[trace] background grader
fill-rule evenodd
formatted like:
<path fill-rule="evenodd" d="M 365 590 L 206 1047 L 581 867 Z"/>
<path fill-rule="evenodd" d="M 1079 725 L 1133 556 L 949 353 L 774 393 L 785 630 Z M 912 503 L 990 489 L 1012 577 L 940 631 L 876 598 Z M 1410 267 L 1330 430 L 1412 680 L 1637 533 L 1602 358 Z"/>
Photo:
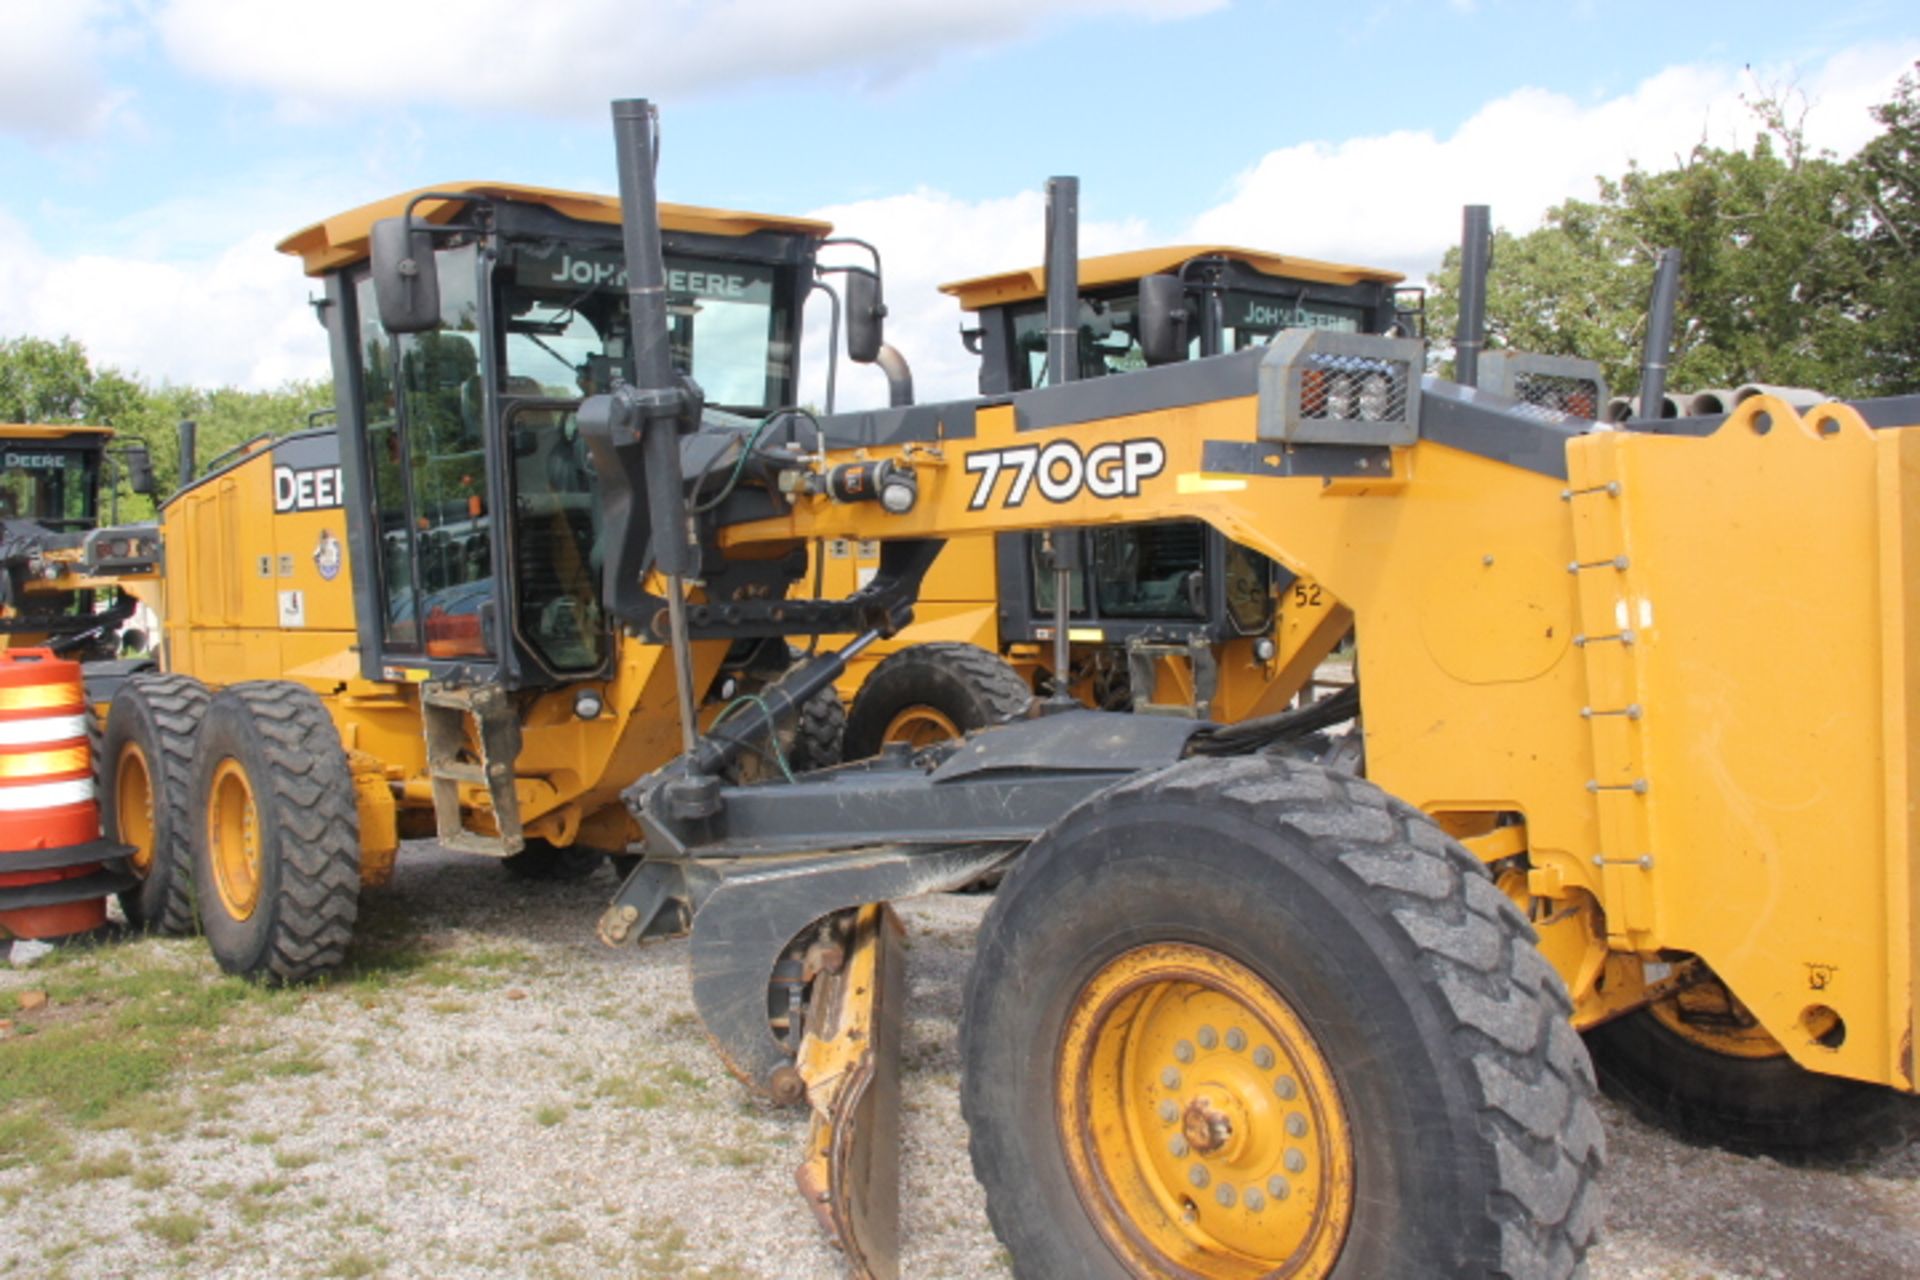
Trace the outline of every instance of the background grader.
<path fill-rule="evenodd" d="M 145 446 L 138 441 L 113 447 L 111 428 L 74 424 L 0 424 L 0 648 L 48 646 L 75 658 L 112 659 L 118 652 L 121 627 L 132 615 L 136 600 L 120 590 L 114 574 L 145 559 L 131 531 L 99 537 L 102 494 L 111 495 L 107 524 L 118 520 L 118 492 L 123 479 L 136 495 L 153 492 L 154 477 Z"/>
<path fill-rule="evenodd" d="M 1291 573 L 1197 521 L 1157 521 L 1060 535 L 1076 539 L 1079 565 L 1070 578 L 1068 686 L 1080 702 L 1105 709 L 1158 711 L 1230 721 L 1281 709 L 1301 686 L 1287 665 L 1300 659 L 1307 629 L 1344 624 L 1337 612 L 1320 611 L 1309 621 L 1310 586 L 1290 613 L 1275 605 L 1294 585 Z M 886 741 L 926 744 L 995 722 L 1024 707 L 1029 691 L 1050 691 L 1056 666 L 1050 532 L 951 538 L 921 585 L 912 625 L 855 658 L 840 686 L 850 703 L 846 749 L 850 758 L 872 755 Z M 1140 280 L 1159 275 L 1178 279 L 1191 322 L 1185 343 L 1192 356 L 1212 356 L 1261 344 L 1289 326 L 1374 334 L 1419 326 L 1418 292 L 1398 290 L 1398 273 L 1223 246 L 1175 246 L 1081 259 L 1074 378 L 1104 377 L 1147 367 L 1140 332 Z M 1054 383 L 1048 371 L 1043 268 L 1029 268 L 943 285 L 973 319 L 963 338 L 980 360 L 979 391 L 991 397 Z M 826 544 L 817 593 L 844 595 L 878 572 L 878 541 L 836 540 Z"/>
<path fill-rule="evenodd" d="M 1289 746 L 1332 714 L 1318 705 L 1231 725 L 1071 710 L 793 780 L 729 787 L 719 775 L 771 718 L 841 674 L 845 654 L 818 654 L 787 677 L 780 696 L 707 733 L 625 795 L 646 836 L 643 858 L 601 919 L 608 941 L 689 932 L 695 1004 L 727 1065 L 760 1095 L 810 1105 L 817 1122 L 799 1182 L 860 1273 L 893 1271 L 892 1064 L 902 986 L 890 900 L 960 884 L 1014 860 L 982 930 L 963 1021 L 964 1105 L 991 1217 L 1021 1276 L 1571 1275 L 1597 1223 L 1600 1146 L 1587 1048 L 1630 1100 L 1687 1130 L 1739 1145 L 1802 1153 L 1902 1135 L 1912 1120 L 1915 938 L 1912 558 L 1920 543 L 1920 402 L 1824 404 L 1804 414 L 1765 396 L 1696 434 L 1617 429 L 1472 383 L 1472 344 L 1460 351 L 1466 384 L 1423 378 L 1419 340 L 1288 330 L 1266 347 L 1180 361 L 1178 283 L 1142 285 L 1148 370 L 967 401 L 827 419 L 821 452 L 756 450 L 723 504 L 694 512 L 679 467 L 701 396 L 669 363 L 651 211 L 654 143 L 646 104 L 615 104 L 637 355 L 632 381 L 580 411 L 608 511 L 607 606 L 633 628 L 693 655 L 719 625 L 794 634 L 791 602 L 728 589 L 814 539 L 879 540 L 878 572 L 851 600 L 875 615 L 857 650 L 910 600 L 944 537 L 1197 519 L 1317 586 L 1353 618 L 1365 778 L 1303 760 Z M 1048 257 L 1050 366 L 1070 369 L 1077 306 L 1070 218 L 1055 218 Z M 1790 607 L 1815 582 L 1819 608 Z"/>

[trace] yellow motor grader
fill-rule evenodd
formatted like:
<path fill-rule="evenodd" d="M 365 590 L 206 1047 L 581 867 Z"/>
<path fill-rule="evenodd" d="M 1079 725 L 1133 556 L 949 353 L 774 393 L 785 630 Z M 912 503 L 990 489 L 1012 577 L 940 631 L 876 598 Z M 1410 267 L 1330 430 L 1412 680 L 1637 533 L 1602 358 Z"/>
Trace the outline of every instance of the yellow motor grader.
<path fill-rule="evenodd" d="M 840 687 L 850 706 L 846 744 L 848 757 L 865 757 L 892 740 L 924 745 L 1002 720 L 1054 684 L 1052 536 L 1072 537 L 1082 567 L 1071 574 L 1067 686 L 1088 706 L 1235 720 L 1279 710 L 1301 687 L 1286 666 L 1307 648 L 1275 625 L 1284 617 L 1275 602 L 1296 586 L 1287 571 L 1199 522 L 1185 519 L 1089 530 L 1015 533 L 950 539 L 920 588 L 911 627 L 876 644 L 851 663 Z M 1402 289 L 1396 272 L 1232 247 L 1186 244 L 1080 259 L 1074 378 L 1105 378 L 1146 367 L 1140 332 L 1140 280 L 1168 275 L 1182 282 L 1191 355 L 1209 357 L 1264 343 L 1286 328 L 1312 327 L 1353 334 L 1411 331 L 1422 322 L 1419 291 Z M 978 359 L 980 394 L 998 396 L 1057 383 L 1048 366 L 1044 269 L 1035 266 L 942 285 L 971 319 L 962 337 Z M 828 594 L 845 594 L 878 571 L 879 542 L 839 539 L 825 543 L 816 580 Z M 1338 614 L 1322 614 L 1315 622 L 1341 626 Z"/>
<path fill-rule="evenodd" d="M 74 658 L 110 660 L 117 654 L 122 627 L 133 614 L 134 598 L 120 590 L 119 573 L 144 562 L 147 551 L 134 531 L 102 532 L 101 494 L 113 495 L 104 524 L 118 521 L 118 490 L 123 479 L 136 495 L 153 492 L 153 474 L 146 446 L 138 441 L 114 445 L 112 428 L 79 424 L 0 424 L 0 648 L 47 646 Z"/>
<path fill-rule="evenodd" d="M 607 942 L 688 934 L 695 1006 L 728 1067 L 757 1095 L 811 1107 L 816 1121 L 798 1182 L 859 1275 L 896 1272 L 896 1046 L 904 985 L 892 902 L 1010 868 L 979 935 L 961 1030 L 971 1154 L 994 1226 L 1021 1277 L 1572 1276 L 1601 1216 L 1594 1070 L 1633 1105 L 1697 1137 L 1800 1156 L 1905 1136 L 1914 1121 L 1915 851 L 1920 399 L 1793 407 L 1763 396 L 1712 422 L 1613 429 L 1534 394 L 1542 379 L 1474 377 L 1497 354 L 1460 344 L 1461 383 L 1425 376 L 1422 340 L 1294 328 L 1248 350 L 1187 359 L 1179 279 L 1141 281 L 1144 369 L 1124 375 L 823 421 L 824 449 L 749 449 L 721 503 L 705 501 L 681 454 L 699 434 L 702 389 L 672 368 L 653 193 L 654 119 L 645 102 L 614 105 L 637 358 L 629 381 L 579 409 L 608 521 L 602 600 L 636 637 L 672 644 L 684 675 L 719 634 L 808 632 L 783 590 L 732 589 L 818 540 L 879 541 L 877 571 L 845 604 L 873 618 L 842 651 L 804 660 L 763 703 L 696 736 L 680 758 L 625 790 L 643 854 L 599 922 Z M 1062 700 L 1017 723 L 800 777 L 731 785 L 724 770 L 904 614 L 945 538 L 1194 519 L 1283 566 L 1349 618 L 1357 642 L 1354 692 L 1236 723 L 1100 713 Z M 1048 226 L 1050 365 L 1070 369 L 1077 305 L 1069 187 Z M 1330 766 L 1309 744 L 1341 718 L 1364 749 Z M 396 271 L 374 285 L 404 298 L 412 278 Z"/>
<path fill-rule="evenodd" d="M 136 922 L 180 932 L 199 924 L 223 966 L 244 974 L 295 982 L 339 966 L 352 939 L 360 886 L 384 882 L 403 838 L 431 837 L 533 877 L 584 875 L 639 834 L 618 792 L 680 749 L 674 674 L 665 648 L 631 642 L 598 601 L 605 512 L 575 420 L 582 396 L 609 388 L 632 360 L 615 201 L 601 196 L 475 181 L 396 196 L 311 225 L 280 245 L 326 285 L 319 312 L 331 335 L 338 423 L 254 440 L 198 469 L 183 436 L 189 481 L 163 503 L 157 528 L 114 531 L 132 551 L 117 580 L 148 597 L 162 618 L 160 671 L 131 679 L 112 696 L 100 755 L 105 828 L 136 847 L 141 886 L 122 900 Z M 794 437 L 796 389 L 801 315 L 830 227 L 817 221 L 684 206 L 666 206 L 672 359 L 713 390 L 713 431 L 689 469 L 710 465 L 749 435 L 759 448 Z M 689 723 L 744 706 L 788 664 L 786 642 L 746 637 L 695 654 Z M 440 308 L 431 327 L 385 324 L 372 282 L 381 225 L 412 225 L 433 247 L 403 261 L 427 276 Z M 788 769 L 838 760 L 842 710 L 830 690 L 744 768 Z M 877 274 L 856 267 L 846 301 L 871 331 L 879 311 Z M 769 564 L 753 590 L 763 592 L 783 567 Z"/>

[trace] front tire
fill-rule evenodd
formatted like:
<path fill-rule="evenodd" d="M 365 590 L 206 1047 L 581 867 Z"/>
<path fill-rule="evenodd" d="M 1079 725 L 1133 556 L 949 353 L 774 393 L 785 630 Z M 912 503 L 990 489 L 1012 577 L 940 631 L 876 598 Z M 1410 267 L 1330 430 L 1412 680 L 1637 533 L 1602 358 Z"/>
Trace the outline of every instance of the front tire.
<path fill-rule="evenodd" d="M 1026 715 L 1034 695 L 1005 660 L 973 644 L 938 642 L 910 646 L 888 656 L 875 667 L 857 693 L 846 726 L 846 757 L 855 760 L 872 757 L 887 743 L 900 742 L 918 749 Z"/>
<path fill-rule="evenodd" d="M 1018 860 L 985 923 L 966 996 L 963 1102 L 990 1216 L 1021 1277 L 1088 1280 L 1180 1274 L 1207 1277 L 1568 1276 L 1576 1273 L 1601 1213 L 1596 1179 L 1603 1147 L 1585 1049 L 1570 1027 L 1567 992 L 1533 945 L 1532 931 L 1468 853 L 1420 815 L 1367 783 L 1279 757 L 1194 760 L 1120 785 L 1076 809 Z"/>
<path fill-rule="evenodd" d="M 197 734 L 211 694 L 196 678 L 179 675 L 143 675 L 123 683 L 109 704 L 108 723 L 98 749 L 97 767 L 103 836 L 135 847 L 131 864 L 140 884 L 119 894 L 129 924 L 163 934 L 189 934 L 195 925 L 192 885 L 192 775 Z"/>
<path fill-rule="evenodd" d="M 213 696 L 201 727 L 192 790 L 197 803 L 192 835 L 196 894 L 202 927 L 217 962 L 229 973 L 272 983 L 298 983 L 326 974 L 344 963 L 356 923 L 361 870 L 356 797 L 340 737 L 320 700 L 306 687 L 286 682 L 259 681 L 232 685 Z"/>

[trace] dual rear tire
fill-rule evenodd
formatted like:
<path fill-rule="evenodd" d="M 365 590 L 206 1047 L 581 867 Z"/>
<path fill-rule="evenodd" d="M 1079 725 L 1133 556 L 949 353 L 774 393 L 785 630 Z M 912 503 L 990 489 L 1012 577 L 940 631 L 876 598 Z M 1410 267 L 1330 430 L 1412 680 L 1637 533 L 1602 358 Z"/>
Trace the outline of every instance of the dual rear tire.
<path fill-rule="evenodd" d="M 213 692 L 189 676 L 139 676 L 119 689 L 110 706 L 100 759 L 103 827 L 108 836 L 133 845 L 140 884 L 120 898 L 130 922 L 164 933 L 202 932 L 224 971 L 269 982 L 294 983 L 318 977 L 343 963 L 357 916 L 361 864 L 354 788 L 338 733 L 317 696 L 303 685 L 275 681 L 245 682 Z"/>

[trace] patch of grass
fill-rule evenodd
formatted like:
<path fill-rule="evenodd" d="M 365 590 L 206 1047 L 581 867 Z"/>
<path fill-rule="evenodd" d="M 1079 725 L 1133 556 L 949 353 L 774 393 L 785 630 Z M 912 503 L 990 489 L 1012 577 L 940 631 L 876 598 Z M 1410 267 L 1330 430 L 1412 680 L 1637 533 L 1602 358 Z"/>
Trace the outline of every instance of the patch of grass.
<path fill-rule="evenodd" d="M 554 1226 L 542 1234 L 538 1240 L 541 1245 L 549 1247 L 578 1242 L 586 1238 L 587 1232 L 583 1226 L 575 1222 L 565 1222 Z"/>
<path fill-rule="evenodd" d="M 307 1077 L 324 1073 L 327 1069 L 326 1064 L 310 1052 L 300 1051 L 289 1057 L 270 1061 L 263 1069 L 266 1076 L 277 1078 L 292 1078 Z"/>
<path fill-rule="evenodd" d="M 66 1157 L 66 1145 L 60 1133 L 39 1114 L 23 1114 L 0 1116 L 0 1169 L 12 1168 L 25 1164 L 43 1165 Z"/>
<path fill-rule="evenodd" d="M 668 1083 L 694 1089 L 706 1089 L 708 1081 L 703 1077 L 698 1076 L 687 1069 L 676 1064 L 668 1067 L 661 1075 Z"/>
<path fill-rule="evenodd" d="M 566 1108 L 555 1104 L 548 1103 L 540 1105 L 533 1110 L 533 1118 L 536 1123 L 544 1127 L 551 1127 L 560 1123 L 565 1117 L 567 1113 Z"/>
<path fill-rule="evenodd" d="M 620 1075 L 601 1080 L 595 1088 L 595 1095 L 616 1105 L 645 1110 L 655 1109 L 664 1104 L 667 1099 L 664 1091 L 655 1085 L 640 1081 L 630 1076 Z"/>
<path fill-rule="evenodd" d="M 197 947 L 148 939 L 121 946 L 55 955 L 36 978 L 49 997 L 45 1008 L 23 1015 L 17 1029 L 36 1033 L 0 1041 L 0 1113 L 22 1114 L 39 1107 L 49 1119 L 113 1127 L 121 1107 L 157 1092 L 177 1074 L 208 1062 L 215 1054 L 217 1033 L 245 1008 L 292 1008 L 284 995 L 259 989 L 237 978 L 218 976 Z M 229 1054 L 220 1047 L 222 1066 Z"/>
<path fill-rule="evenodd" d="M 255 1131 L 247 1135 L 245 1140 L 249 1145 L 258 1146 L 273 1146 L 278 1140 L 279 1135 L 266 1131 Z"/>
<path fill-rule="evenodd" d="M 270 1198 L 285 1190 L 289 1184 L 285 1179 L 277 1178 L 263 1178 L 249 1185 L 244 1191 L 247 1196 L 258 1198 Z"/>
<path fill-rule="evenodd" d="M 207 1223 L 200 1215 L 188 1212 L 173 1212 L 139 1219 L 137 1225 L 144 1231 L 167 1243 L 182 1247 L 192 1244 L 206 1228 Z"/>
<path fill-rule="evenodd" d="M 359 1280 L 376 1275 L 385 1266 L 385 1259 L 375 1257 L 356 1251 L 351 1251 L 336 1258 L 323 1275 L 340 1280 Z"/>
<path fill-rule="evenodd" d="M 44 1166 L 43 1176 L 64 1185 L 81 1182 L 98 1181 L 128 1177 L 134 1173 L 133 1154 L 126 1150 L 119 1150 L 103 1156 L 88 1158 L 68 1163 Z"/>
<path fill-rule="evenodd" d="M 282 1150 L 276 1151 L 274 1159 L 276 1166 L 284 1170 L 298 1170 L 317 1162 L 321 1156 L 310 1152 L 291 1152 Z"/>
<path fill-rule="evenodd" d="M 474 1006 L 469 1001 L 461 999 L 443 999 L 431 1002 L 428 1007 L 431 1012 L 442 1015 L 455 1015 L 470 1012 Z"/>
<path fill-rule="evenodd" d="M 361 996 L 408 987 L 447 988 L 482 992 L 505 984 L 509 977 L 530 972 L 535 968 L 533 956 L 522 947 L 504 944 L 465 946 L 427 943 L 416 935 L 414 922 L 397 912 L 391 915 L 378 909 L 363 917 L 357 933 L 351 982 Z"/>
<path fill-rule="evenodd" d="M 167 1169 L 157 1166 L 148 1166 L 135 1172 L 132 1181 L 137 1189 L 145 1191 L 157 1191 L 170 1185 L 173 1176 Z"/>

